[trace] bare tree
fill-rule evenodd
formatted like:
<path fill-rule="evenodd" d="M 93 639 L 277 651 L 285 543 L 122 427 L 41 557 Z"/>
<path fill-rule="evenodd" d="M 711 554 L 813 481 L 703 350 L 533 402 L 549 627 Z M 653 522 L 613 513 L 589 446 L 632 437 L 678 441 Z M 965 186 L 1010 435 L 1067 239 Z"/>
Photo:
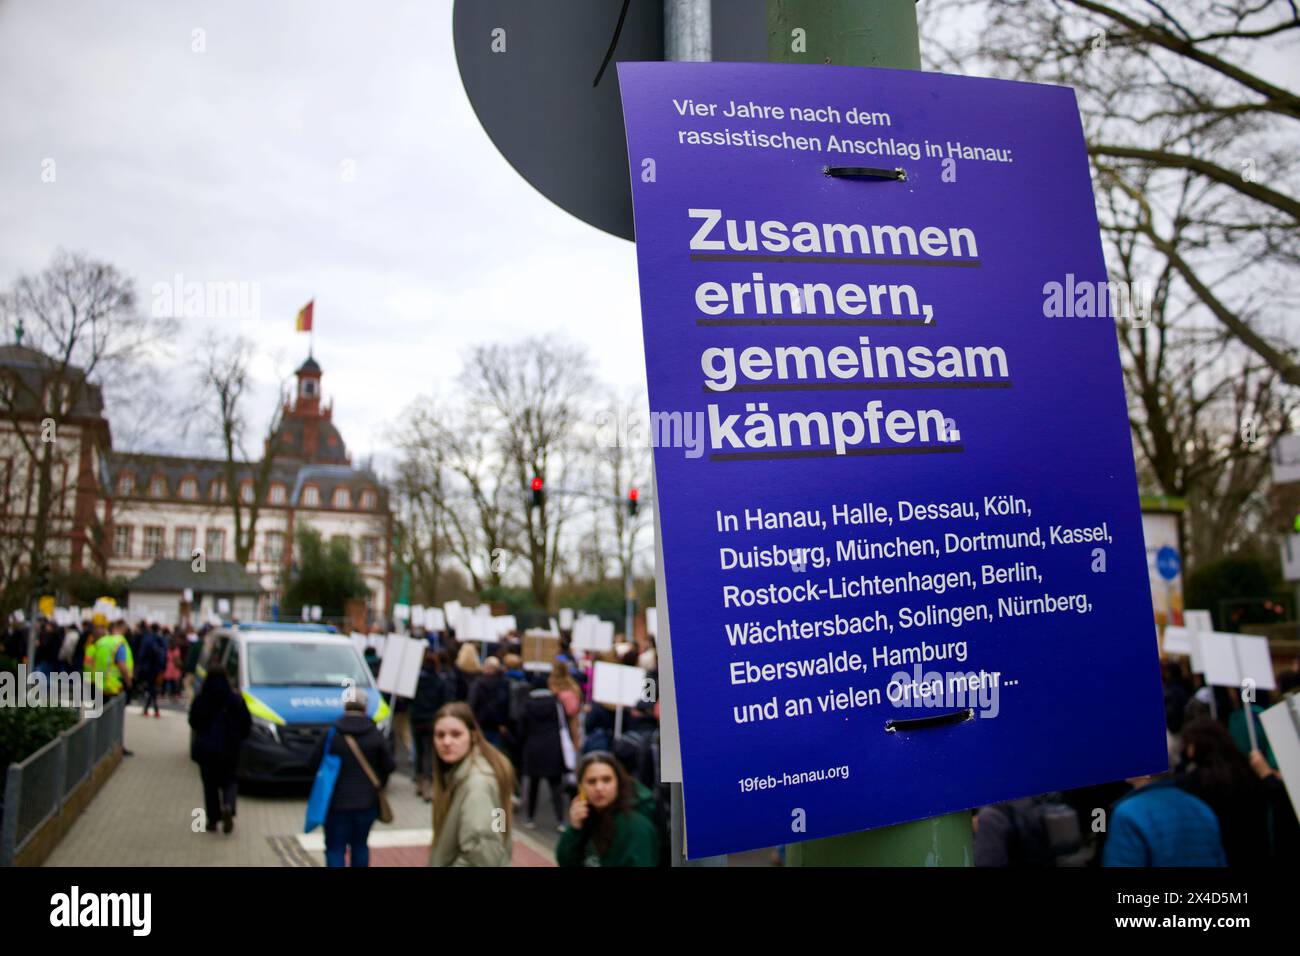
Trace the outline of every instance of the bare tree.
<path fill-rule="evenodd" d="M 93 428 L 103 413 L 103 382 L 128 377 L 166 333 L 169 325 L 137 311 L 133 282 L 108 263 L 60 250 L 43 272 L 18 277 L 0 297 L 0 313 L 17 343 L 6 350 L 3 380 L 0 384 L 0 414 L 5 422 L 6 477 L 1 605 L 8 611 L 21 604 L 37 585 L 47 588 L 53 565 L 78 561 L 72 534 L 80 525 L 103 545 L 94 512 L 77 514 L 75 495 L 98 495 L 98 442 L 66 438 L 68 428 Z M 68 507 L 69 492 L 74 495 L 73 510 Z M 107 451 L 108 435 L 105 430 L 102 449 Z"/>
<path fill-rule="evenodd" d="M 1186 0 L 1175 7 L 1147 0 L 1003 0 L 940 0 L 926 5 L 926 51 L 936 66 L 1069 85 L 1077 91 L 1090 153 L 1098 175 L 1119 178 L 1140 189 L 1145 208 L 1136 225 L 1146 246 L 1157 252 L 1211 318 L 1276 371 L 1284 383 L 1300 386 L 1300 358 L 1291 317 L 1297 304 L 1293 269 L 1300 263 L 1300 162 L 1296 148 L 1300 135 L 1300 95 L 1269 77 L 1269 56 L 1284 58 L 1282 41 L 1300 36 L 1296 3 L 1277 0 Z M 967 29 L 963 38 L 943 28 L 961 15 Z"/>
<path fill-rule="evenodd" d="M 1198 310 L 1198 297 L 1178 281 L 1173 264 L 1142 241 L 1142 192 L 1119 180 L 1105 179 L 1099 193 L 1112 249 L 1112 271 L 1116 278 L 1131 284 L 1150 270 L 1159 270 L 1147 316 L 1120 318 L 1117 324 L 1130 407 L 1130 422 L 1141 471 L 1148 486 L 1187 502 L 1181 535 L 1189 563 L 1203 563 L 1249 547 L 1266 535 L 1268 504 L 1263 493 L 1270 466 L 1269 450 L 1300 403 L 1300 397 L 1282 383 L 1280 375 Z M 1187 180 L 1187 202 L 1195 202 L 1196 183 Z M 1176 232 L 1171 239 L 1176 244 L 1182 240 Z"/>
<path fill-rule="evenodd" d="M 565 523 L 573 508 L 573 501 L 563 493 L 566 476 L 566 455 L 571 452 L 574 430 L 589 411 L 587 399 L 593 385 L 586 350 L 551 338 L 532 338 L 512 345 L 489 345 L 472 348 L 466 359 L 464 375 L 470 408 L 496 424 L 490 434 L 514 484 L 522 534 L 521 540 L 534 599 L 543 607 L 549 607 L 551 590 L 560 557 L 560 546 Z M 539 508 L 531 508 L 527 489 L 535 476 L 555 483 Z"/>
<path fill-rule="evenodd" d="M 250 455 L 245 443 L 251 426 L 245 400 L 252 386 L 250 366 L 253 353 L 252 343 L 242 338 L 223 340 L 214 336 L 205 341 L 204 350 L 208 360 L 202 378 L 210 399 L 209 414 L 224 456 L 224 495 L 234 519 L 235 560 L 245 567 L 255 551 L 257 525 L 262 505 L 265 500 L 276 459 L 285 449 L 280 431 L 286 404 L 284 384 L 255 459 Z"/>
<path fill-rule="evenodd" d="M 926 21 L 924 51 L 939 68 L 1068 85 L 1076 90 L 1094 174 L 1098 214 L 1112 277 L 1153 289 L 1149 323 L 1117 322 L 1139 469 L 1145 485 L 1187 500 L 1182 541 L 1193 566 L 1245 548 L 1266 547 L 1271 531 L 1264 499 L 1270 445 L 1293 421 L 1300 365 L 1293 314 L 1297 304 L 1295 269 L 1300 263 L 1300 169 L 1296 154 L 1300 97 L 1268 76 L 1270 54 L 1277 58 L 1285 39 L 1300 36 L 1295 4 L 1254 0 L 1189 0 L 1174 7 L 1146 0 L 936 0 L 922 6 Z"/>
<path fill-rule="evenodd" d="M 505 465 L 495 447 L 494 421 L 458 405 L 440 405 L 428 399 L 416 402 L 404 413 L 402 426 L 392 433 L 400 453 L 397 483 L 410 536 L 404 544 L 417 579 L 432 580 L 444 555 L 464 568 L 471 590 L 500 586 L 509 567 L 509 555 L 517 550 L 518 526 Z"/>
<path fill-rule="evenodd" d="M 623 427 L 630 422 L 647 421 L 644 393 L 628 392 L 624 400 L 609 394 L 599 416 L 603 425 L 613 422 L 616 428 L 601 427 L 597 429 L 590 449 L 594 464 L 595 490 L 603 504 L 601 525 L 608 519 L 617 548 L 616 561 L 621 581 L 629 581 L 633 576 L 638 536 L 648 527 L 647 510 L 640 502 L 648 503 L 650 483 L 650 450 L 647 444 L 636 441 L 637 437 L 646 433 L 644 428 Z M 628 502 L 628 493 L 635 488 L 639 497 L 636 516 L 632 515 Z"/>
<path fill-rule="evenodd" d="M 11 482 L 16 478 L 22 514 L 7 513 L 4 604 L 14 606 L 30 583 L 26 576 L 76 557 L 70 553 L 70 530 L 77 517 L 67 512 L 68 474 L 75 470 L 77 482 L 87 473 L 97 492 L 98 470 L 80 468 L 81 443 L 60 438 L 64 425 L 84 423 L 102 414 L 104 382 L 127 378 L 169 331 L 169 324 L 139 312 L 133 283 L 110 264 L 61 249 L 42 273 L 19 276 L 0 297 L 0 316 L 18 344 L 9 349 L 0 398 L 0 415 L 5 423 Z M 55 488 L 56 467 L 62 465 L 64 480 Z"/>

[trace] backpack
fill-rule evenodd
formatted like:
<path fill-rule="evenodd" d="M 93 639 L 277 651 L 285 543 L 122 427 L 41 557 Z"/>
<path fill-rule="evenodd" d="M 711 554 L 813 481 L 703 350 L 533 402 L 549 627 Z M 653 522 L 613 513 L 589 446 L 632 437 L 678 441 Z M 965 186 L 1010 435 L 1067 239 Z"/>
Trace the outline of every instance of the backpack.
<path fill-rule="evenodd" d="M 1058 794 L 1048 794 L 1033 798 L 1027 806 L 1019 801 L 1000 805 L 1010 820 L 1013 836 L 1009 857 L 1012 866 L 1057 866 L 1060 859 L 1077 852 L 1082 845 L 1081 832 L 1077 813 L 1074 809 L 1060 800 Z"/>
<path fill-rule="evenodd" d="M 507 706 L 508 722 L 516 726 L 522 721 L 525 707 L 531 688 L 527 681 L 508 678 L 508 697 Z"/>
<path fill-rule="evenodd" d="M 195 731 L 191 741 L 191 759 L 198 762 L 205 758 L 223 757 L 227 755 L 229 740 L 229 713 L 230 702 L 228 699 L 212 717 L 209 726 L 202 732 Z"/>
<path fill-rule="evenodd" d="M 149 641 L 142 654 L 143 659 L 141 669 L 147 673 L 159 673 L 165 669 L 167 660 L 167 650 L 166 646 L 160 637 L 154 636 Z"/>

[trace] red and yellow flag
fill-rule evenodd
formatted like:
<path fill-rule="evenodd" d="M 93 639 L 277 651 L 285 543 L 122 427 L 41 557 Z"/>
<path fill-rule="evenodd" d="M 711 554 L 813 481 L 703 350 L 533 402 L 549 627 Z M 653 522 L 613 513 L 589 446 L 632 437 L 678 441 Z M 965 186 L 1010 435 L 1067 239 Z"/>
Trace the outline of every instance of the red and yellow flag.
<path fill-rule="evenodd" d="M 296 319 L 296 332 L 312 331 L 313 310 L 314 300 L 310 300 L 298 313 Z"/>

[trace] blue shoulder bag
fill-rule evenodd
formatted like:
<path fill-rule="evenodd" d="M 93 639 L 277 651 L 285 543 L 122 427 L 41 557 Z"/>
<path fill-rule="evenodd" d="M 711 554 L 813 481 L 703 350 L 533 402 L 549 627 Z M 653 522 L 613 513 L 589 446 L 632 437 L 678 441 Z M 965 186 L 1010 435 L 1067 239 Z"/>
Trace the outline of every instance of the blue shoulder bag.
<path fill-rule="evenodd" d="M 341 765 L 341 758 L 331 752 L 334 728 L 330 727 L 325 739 L 323 755 L 313 783 L 306 810 L 304 832 L 309 833 L 318 826 L 323 824 L 328 813 Z"/>

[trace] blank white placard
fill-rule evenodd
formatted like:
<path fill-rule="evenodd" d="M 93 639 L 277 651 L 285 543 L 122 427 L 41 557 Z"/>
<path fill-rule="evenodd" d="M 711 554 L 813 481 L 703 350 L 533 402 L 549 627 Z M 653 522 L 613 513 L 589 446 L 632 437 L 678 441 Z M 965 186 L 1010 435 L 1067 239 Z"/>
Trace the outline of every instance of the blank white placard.
<path fill-rule="evenodd" d="M 380 668 L 376 680 L 377 687 L 384 693 L 392 693 L 395 689 L 402 664 L 403 650 L 406 639 L 403 635 L 389 634 L 382 652 Z"/>
<path fill-rule="evenodd" d="M 402 649 L 400 668 L 395 687 L 397 696 L 410 699 L 414 698 L 425 654 L 428 644 L 426 640 L 418 638 L 405 638 L 405 643 Z"/>
<path fill-rule="evenodd" d="M 589 650 L 594 649 L 596 618 L 581 617 L 572 622 L 571 635 L 571 647 L 575 650 Z"/>
<path fill-rule="evenodd" d="M 1300 698 L 1290 696 L 1259 714 L 1259 720 L 1266 734 L 1295 812 L 1300 817 Z"/>
<path fill-rule="evenodd" d="M 593 669 L 592 697 L 594 701 L 610 706 L 622 706 L 633 707 L 641 703 L 646 672 L 643 668 L 597 661 Z"/>
<path fill-rule="evenodd" d="M 1192 644 L 1188 630 L 1183 626 L 1169 625 L 1165 628 L 1163 638 L 1163 649 L 1166 654 L 1176 654 L 1190 656 Z"/>
<path fill-rule="evenodd" d="M 1276 690 L 1276 683 L 1267 638 L 1261 636 L 1245 635 L 1234 635 L 1240 669 L 1240 679 L 1253 679 L 1257 689 L 1268 690 Z"/>
<path fill-rule="evenodd" d="M 1226 632 L 1190 632 L 1199 644 L 1199 649 L 1203 664 L 1206 683 L 1212 686 L 1240 686 L 1240 676 L 1233 639 L 1236 636 Z"/>

